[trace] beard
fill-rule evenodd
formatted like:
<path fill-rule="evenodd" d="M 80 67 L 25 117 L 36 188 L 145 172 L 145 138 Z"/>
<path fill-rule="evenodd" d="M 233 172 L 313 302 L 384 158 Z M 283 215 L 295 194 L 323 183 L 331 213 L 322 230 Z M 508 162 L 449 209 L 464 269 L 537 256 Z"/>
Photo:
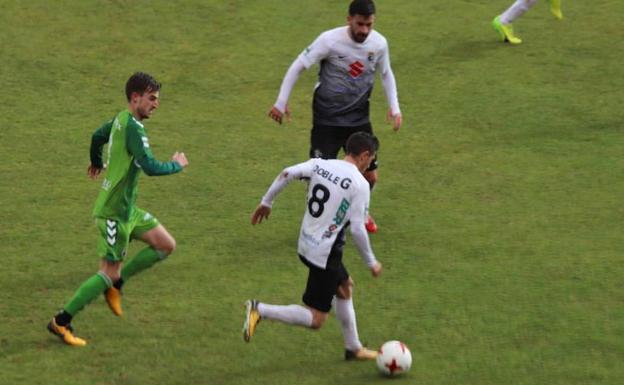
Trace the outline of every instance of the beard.
<path fill-rule="evenodd" d="M 367 39 L 368 35 L 369 34 L 359 33 L 357 34 L 353 34 L 353 38 L 356 42 L 361 43 L 362 43 Z"/>
<path fill-rule="evenodd" d="M 355 42 L 359 43 L 363 43 L 367 38 L 369 34 L 370 33 L 356 33 L 352 27 L 349 28 L 349 33 L 351 37 Z"/>
<path fill-rule="evenodd" d="M 154 108 L 152 109 L 142 109 L 138 110 L 138 112 L 141 118 L 141 120 L 148 119 L 152 116 L 151 115 L 155 109 Z"/>

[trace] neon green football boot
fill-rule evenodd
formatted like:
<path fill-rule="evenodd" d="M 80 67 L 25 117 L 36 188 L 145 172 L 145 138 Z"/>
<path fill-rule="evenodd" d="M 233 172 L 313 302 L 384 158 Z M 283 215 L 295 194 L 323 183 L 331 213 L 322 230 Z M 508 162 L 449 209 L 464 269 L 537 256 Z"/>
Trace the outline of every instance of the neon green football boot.
<path fill-rule="evenodd" d="M 501 23 L 499 15 L 497 17 L 493 19 L 492 24 L 493 28 L 498 32 L 500 37 L 502 41 L 507 42 L 511 44 L 521 44 L 522 40 L 513 34 L 513 27 L 511 23 L 509 24 L 505 24 Z"/>
<path fill-rule="evenodd" d="M 561 9 L 561 0 L 549 0 L 550 4 L 550 10 L 554 17 L 559 20 L 563 19 L 563 17 Z"/>

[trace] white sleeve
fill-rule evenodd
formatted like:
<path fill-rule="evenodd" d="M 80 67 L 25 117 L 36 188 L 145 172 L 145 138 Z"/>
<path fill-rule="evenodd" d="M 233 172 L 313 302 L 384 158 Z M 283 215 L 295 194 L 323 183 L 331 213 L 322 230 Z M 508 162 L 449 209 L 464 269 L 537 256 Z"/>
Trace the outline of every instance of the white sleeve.
<path fill-rule="evenodd" d="M 324 59 L 328 57 L 330 53 L 331 45 L 330 47 L 331 42 L 328 36 L 327 31 L 318 36 L 316 40 L 301 53 L 298 57 L 301 61 L 307 70 L 308 69 L 315 64 L 320 63 Z"/>
<path fill-rule="evenodd" d="M 286 168 L 278 175 L 263 197 L 261 203 L 263 206 L 272 207 L 273 202 L 277 195 L 293 180 L 311 176 L 315 161 L 313 158 L 308 161 L 292 166 Z"/>
<path fill-rule="evenodd" d="M 396 86 L 396 82 L 395 78 L 391 69 L 389 71 L 381 75 L 382 84 L 384 88 L 388 104 L 393 116 L 397 114 L 401 113 L 398 100 L 398 95 Z"/>
<path fill-rule="evenodd" d="M 353 213 L 350 219 L 351 224 L 350 225 L 352 237 L 355 245 L 364 263 L 369 267 L 373 267 L 377 262 L 377 261 L 371 247 L 367 231 L 365 227 L 365 223 L 368 215 L 368 208 L 370 192 L 367 188 L 363 188 L 355 197 L 353 201 Z"/>
<path fill-rule="evenodd" d="M 390 65 L 389 50 L 386 44 L 386 46 L 380 60 L 377 64 L 377 67 L 380 72 L 381 79 L 387 99 L 388 105 L 394 115 L 401 113 L 398 100 L 398 95 L 395 78 L 392 69 Z"/>
<path fill-rule="evenodd" d="M 286 74 L 281 85 L 279 94 L 277 100 L 274 105 L 278 109 L 283 113 L 285 111 L 289 96 L 292 90 L 300 75 L 306 68 L 299 56 L 291 65 Z"/>

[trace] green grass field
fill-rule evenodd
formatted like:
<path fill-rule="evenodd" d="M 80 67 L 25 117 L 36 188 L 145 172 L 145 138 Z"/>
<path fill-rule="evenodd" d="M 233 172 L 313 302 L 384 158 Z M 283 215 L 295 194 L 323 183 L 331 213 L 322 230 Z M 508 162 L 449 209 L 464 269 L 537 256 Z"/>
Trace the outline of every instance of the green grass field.
<path fill-rule="evenodd" d="M 624 189 L 624 96 L 622 20 L 624 5 L 620 0 L 563 1 L 565 20 L 554 21 L 543 0 L 514 25 L 525 44 L 513 47 L 497 42 L 489 21 L 513 1 L 378 0 L 378 30 L 388 38 L 404 119 L 403 129 L 395 134 L 384 121 L 386 105 L 381 84 L 377 84 L 371 103 L 373 124 L 382 144 L 380 178 L 370 207 L 381 229 L 371 242 L 386 271 L 378 280 L 372 278 L 350 244 L 344 258 L 356 282 L 355 301 L 361 338 L 374 348 L 388 339 L 401 339 L 413 350 L 412 372 L 394 381 L 379 376 L 373 363 L 347 363 L 342 360 L 342 336 L 334 317 L 318 332 L 263 321 L 251 345 L 242 342 L 243 301 L 251 297 L 275 303 L 299 303 L 307 272 L 295 255 L 305 187 L 294 183 L 279 197 L 269 223 L 252 228 L 248 218 L 275 175 L 285 166 L 306 160 L 311 122 L 311 93 L 317 69 L 304 73 L 289 100 L 294 119 L 284 127 L 273 124 L 265 115 L 276 97 L 282 77 L 295 56 L 322 31 L 344 23 L 348 1 L 49 1 L 0 1 L 0 155 L 0 255 L 3 267 L 0 289 L 0 384 L 142 385 L 147 384 L 346 384 L 553 385 L 620 384 L 624 382 L 624 250 L 622 193 Z M 90 344 L 83 349 L 65 346 L 46 332 L 45 325 L 85 278 L 97 271 L 96 230 L 90 213 L 100 184 L 86 178 L 90 134 L 125 106 L 124 82 L 136 70 L 149 71 L 163 82 L 161 107 L 147 123 L 152 149 L 161 161 L 180 149 L 188 155 L 191 165 L 183 174 L 161 178 L 142 177 L 139 205 L 155 214 L 177 239 L 179 248 L 167 261 L 131 280 L 125 287 L 124 318 L 112 317 L 102 298 L 93 302 L 73 323 Z"/>

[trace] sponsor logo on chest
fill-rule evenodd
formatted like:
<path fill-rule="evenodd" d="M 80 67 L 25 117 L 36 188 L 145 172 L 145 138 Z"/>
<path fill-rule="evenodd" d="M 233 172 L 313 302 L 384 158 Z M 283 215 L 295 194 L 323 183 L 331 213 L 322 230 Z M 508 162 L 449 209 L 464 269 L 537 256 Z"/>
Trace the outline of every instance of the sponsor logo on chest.
<path fill-rule="evenodd" d="M 375 54 L 372 50 L 366 53 L 366 60 L 363 55 L 356 55 L 352 56 L 342 55 L 338 55 L 337 57 L 339 61 L 349 63 L 346 69 L 349 75 L 354 79 L 359 77 L 366 72 L 367 68 L 367 64 L 373 67 L 375 66 Z"/>
<path fill-rule="evenodd" d="M 357 78 L 364 73 L 365 69 L 365 66 L 358 60 L 357 60 L 350 64 L 349 65 L 349 74 L 350 74 L 352 78 Z"/>

